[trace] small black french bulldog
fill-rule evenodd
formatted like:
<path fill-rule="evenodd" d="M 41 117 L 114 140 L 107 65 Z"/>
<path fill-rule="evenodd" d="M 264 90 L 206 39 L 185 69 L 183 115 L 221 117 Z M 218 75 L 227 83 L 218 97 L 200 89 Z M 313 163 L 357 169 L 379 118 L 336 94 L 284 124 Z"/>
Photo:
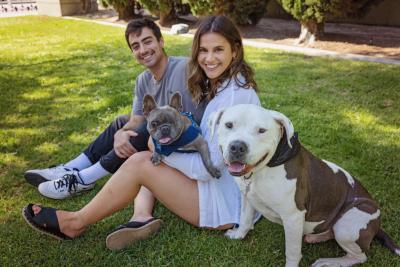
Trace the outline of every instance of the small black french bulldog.
<path fill-rule="evenodd" d="M 168 155 L 173 152 L 198 151 L 200 154 L 204 165 L 208 171 L 213 177 L 218 178 L 221 176 L 220 171 L 211 163 L 210 154 L 207 143 L 201 135 L 200 128 L 192 121 L 188 115 L 181 112 L 182 108 L 181 96 L 179 92 L 176 92 L 172 97 L 169 105 L 158 107 L 154 99 L 151 95 L 145 95 L 143 102 L 143 113 L 147 121 L 147 129 L 153 140 L 155 147 L 151 160 L 154 165 L 158 165 L 161 161 L 163 155 Z"/>

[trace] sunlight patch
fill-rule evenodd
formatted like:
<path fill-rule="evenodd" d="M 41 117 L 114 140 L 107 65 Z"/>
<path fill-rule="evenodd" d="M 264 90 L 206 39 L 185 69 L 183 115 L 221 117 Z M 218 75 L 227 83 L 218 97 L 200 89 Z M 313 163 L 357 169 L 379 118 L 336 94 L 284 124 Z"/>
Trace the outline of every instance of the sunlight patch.
<path fill-rule="evenodd" d="M 51 94 L 47 91 L 41 90 L 37 90 L 35 91 L 31 91 L 22 95 L 23 98 L 29 100 L 36 100 L 43 99 L 51 97 Z"/>
<path fill-rule="evenodd" d="M 51 143 L 45 142 L 35 148 L 35 151 L 37 151 L 44 154 L 52 154 L 59 151 L 59 147 L 60 148 L 58 144 Z"/>

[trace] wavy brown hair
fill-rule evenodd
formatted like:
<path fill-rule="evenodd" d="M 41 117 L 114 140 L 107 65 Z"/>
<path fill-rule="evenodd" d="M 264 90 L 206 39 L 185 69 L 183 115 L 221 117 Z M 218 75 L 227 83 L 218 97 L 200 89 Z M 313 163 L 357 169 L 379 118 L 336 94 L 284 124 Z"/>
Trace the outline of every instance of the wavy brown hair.
<path fill-rule="evenodd" d="M 244 61 L 244 53 L 242 41 L 240 34 L 237 28 L 231 20 L 224 16 L 210 16 L 204 18 L 201 22 L 195 34 L 192 46 L 192 51 L 189 63 L 189 71 L 188 86 L 193 98 L 197 102 L 199 102 L 206 98 L 209 100 L 214 97 L 218 88 L 225 80 L 233 78 L 238 85 L 245 88 L 249 88 L 251 87 L 257 90 L 257 85 L 254 79 L 254 73 L 250 66 Z M 207 33 L 217 33 L 224 37 L 230 44 L 232 50 L 236 52 L 236 55 L 227 69 L 214 81 L 209 81 L 203 70 L 201 68 L 197 60 L 199 52 L 201 36 Z M 238 74 L 244 75 L 245 81 L 239 80 Z"/>

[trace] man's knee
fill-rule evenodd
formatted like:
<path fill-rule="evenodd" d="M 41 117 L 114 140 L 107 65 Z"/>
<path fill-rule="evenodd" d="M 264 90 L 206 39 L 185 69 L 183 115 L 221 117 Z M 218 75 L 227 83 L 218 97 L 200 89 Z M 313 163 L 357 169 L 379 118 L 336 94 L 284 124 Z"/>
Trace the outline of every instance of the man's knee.
<path fill-rule="evenodd" d="M 130 115 L 120 115 L 118 116 L 113 120 L 112 125 L 117 129 L 121 129 L 130 119 Z"/>

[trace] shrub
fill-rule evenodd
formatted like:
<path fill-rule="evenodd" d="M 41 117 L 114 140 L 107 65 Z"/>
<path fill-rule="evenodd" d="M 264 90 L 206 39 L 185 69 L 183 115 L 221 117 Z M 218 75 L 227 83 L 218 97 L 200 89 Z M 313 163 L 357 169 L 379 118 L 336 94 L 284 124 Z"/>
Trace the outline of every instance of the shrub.
<path fill-rule="evenodd" d="M 159 17 L 159 21 L 160 25 L 166 25 L 175 19 L 176 19 L 176 15 L 175 6 L 179 5 L 182 2 L 179 0 L 137 0 L 151 13 Z"/>
<path fill-rule="evenodd" d="M 337 17 L 344 16 L 361 16 L 366 14 L 371 6 L 382 1 L 383 0 L 305 0 L 277 0 L 280 5 L 289 13 L 301 23 L 301 33 L 296 43 L 301 43 L 310 44 L 323 36 L 324 30 L 324 23 L 328 15 L 329 16 Z"/>
<path fill-rule="evenodd" d="M 266 6 L 269 0 L 186 0 L 190 5 L 192 13 L 197 16 L 214 15 L 221 15 L 223 14 L 231 18 L 236 24 L 243 25 L 253 25 L 257 24 L 264 14 L 266 10 Z"/>
<path fill-rule="evenodd" d="M 134 0 L 100 0 L 101 5 L 105 7 L 113 6 L 113 8 L 117 11 L 119 19 L 130 19 L 136 17 L 135 12 L 135 7 L 138 3 Z"/>

